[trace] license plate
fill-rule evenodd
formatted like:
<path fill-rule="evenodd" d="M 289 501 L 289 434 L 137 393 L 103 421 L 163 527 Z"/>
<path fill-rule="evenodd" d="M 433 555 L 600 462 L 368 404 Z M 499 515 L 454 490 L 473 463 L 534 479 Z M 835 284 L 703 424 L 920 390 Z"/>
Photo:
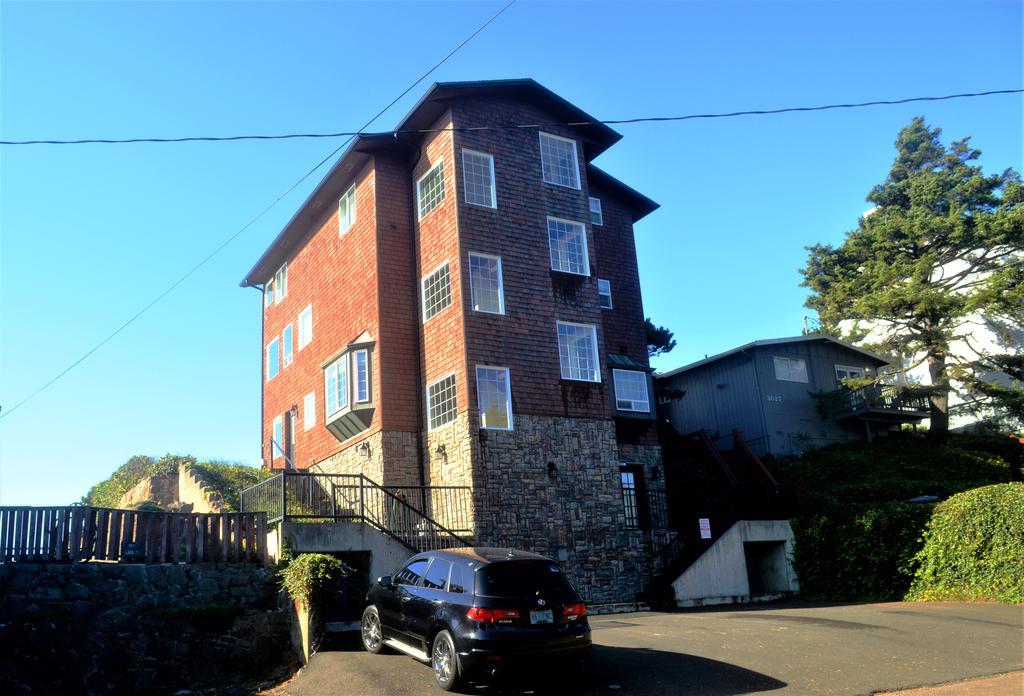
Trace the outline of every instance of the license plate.
<path fill-rule="evenodd" d="M 553 611 L 549 608 L 544 610 L 530 610 L 530 620 L 531 624 L 536 624 L 553 623 Z"/>

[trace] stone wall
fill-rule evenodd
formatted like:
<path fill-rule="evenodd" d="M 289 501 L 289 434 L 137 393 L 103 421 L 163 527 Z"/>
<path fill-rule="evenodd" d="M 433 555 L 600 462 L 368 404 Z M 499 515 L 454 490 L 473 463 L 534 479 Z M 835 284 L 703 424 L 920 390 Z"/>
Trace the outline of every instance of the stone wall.
<path fill-rule="evenodd" d="M 379 431 L 366 437 L 312 466 L 309 470 L 314 473 L 353 474 L 362 474 L 382 485 L 391 486 L 420 485 L 418 455 L 417 434 L 399 431 Z M 369 449 L 368 453 L 359 449 L 364 442 Z"/>
<path fill-rule="evenodd" d="M 619 472 L 619 453 L 616 442 L 614 421 L 601 419 L 583 419 L 517 415 L 515 431 L 481 431 L 475 500 L 477 508 L 478 538 L 483 543 L 527 549 L 556 558 L 582 595 L 591 603 L 633 601 L 651 577 L 651 546 L 644 531 L 626 529 Z"/>
<path fill-rule="evenodd" d="M 126 509 L 144 501 L 152 501 L 163 507 L 172 506 L 178 499 L 178 476 L 174 474 L 146 477 L 142 479 L 122 496 L 117 505 L 118 508 Z"/>
<path fill-rule="evenodd" d="M 59 564 L 21 564 L 0 565 L 0 691 L 7 693 L 172 693 L 180 689 L 228 691 L 234 685 L 287 676 L 296 661 L 289 644 L 289 611 L 277 609 L 277 587 L 270 569 L 246 564 L 151 565 L 103 563 Z"/>

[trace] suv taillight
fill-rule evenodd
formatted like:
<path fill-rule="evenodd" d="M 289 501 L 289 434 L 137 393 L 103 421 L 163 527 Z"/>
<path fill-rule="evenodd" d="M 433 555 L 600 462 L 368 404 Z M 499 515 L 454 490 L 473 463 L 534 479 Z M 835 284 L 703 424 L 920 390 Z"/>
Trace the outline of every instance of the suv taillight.
<path fill-rule="evenodd" d="M 467 613 L 467 618 L 483 623 L 489 624 L 510 622 L 519 620 L 521 615 L 519 611 L 515 609 L 498 609 L 471 607 Z"/>
<path fill-rule="evenodd" d="M 563 616 L 568 620 L 572 621 L 586 616 L 587 612 L 586 603 L 567 604 L 563 609 Z"/>

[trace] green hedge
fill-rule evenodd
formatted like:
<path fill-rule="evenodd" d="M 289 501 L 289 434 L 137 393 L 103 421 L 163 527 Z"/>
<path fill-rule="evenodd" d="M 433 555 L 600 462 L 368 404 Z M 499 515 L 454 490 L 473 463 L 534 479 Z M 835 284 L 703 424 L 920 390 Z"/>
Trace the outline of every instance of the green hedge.
<path fill-rule="evenodd" d="M 300 600 L 307 605 L 318 606 L 330 601 L 332 593 L 336 591 L 340 580 L 351 573 L 351 569 L 339 559 L 325 554 L 308 553 L 299 555 L 292 560 L 280 571 L 281 585 L 293 599 Z"/>
<path fill-rule="evenodd" d="M 1007 483 L 974 489 L 954 496 L 937 506 L 924 534 L 924 546 L 916 556 L 918 567 L 907 599 L 930 600 L 990 600 L 1006 602 L 1024 602 L 1024 483 Z"/>
<path fill-rule="evenodd" d="M 880 439 L 870 446 L 866 443 L 829 447 L 807 453 L 799 459 L 774 460 L 772 466 L 784 482 L 799 484 L 804 490 L 799 511 L 792 521 L 795 536 L 794 563 L 804 597 L 843 601 L 878 601 L 903 599 L 910 590 L 920 559 L 924 530 L 936 505 L 906 502 L 911 498 L 926 495 L 944 499 L 963 491 L 1018 478 L 1024 447 L 1008 437 L 951 437 L 948 443 L 937 447 L 921 437 L 903 436 Z"/>
<path fill-rule="evenodd" d="M 239 464 L 215 461 L 206 461 L 193 464 L 192 468 L 198 471 L 208 483 L 218 490 L 224 498 L 228 511 L 237 511 L 241 510 L 240 495 L 241 491 L 258 483 L 272 476 L 273 472 L 260 468 Z"/>

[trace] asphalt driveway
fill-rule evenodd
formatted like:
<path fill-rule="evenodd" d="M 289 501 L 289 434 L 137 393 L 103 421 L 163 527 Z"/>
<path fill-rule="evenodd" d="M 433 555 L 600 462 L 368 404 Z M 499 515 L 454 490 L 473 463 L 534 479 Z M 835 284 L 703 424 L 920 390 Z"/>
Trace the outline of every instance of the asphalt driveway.
<path fill-rule="evenodd" d="M 798 604 L 781 604 L 733 609 L 692 610 L 676 613 L 641 613 L 591 617 L 595 646 L 589 675 L 574 693 L 585 694 L 700 694 L 716 696 L 770 692 L 792 694 L 865 694 L 1024 670 L 1024 607 L 989 604 L 926 603 L 876 604 L 814 606 Z M 295 696 L 365 694 L 414 695 L 439 693 L 429 667 L 403 655 L 371 655 L 358 649 L 358 641 L 342 641 L 314 656 L 307 666 L 274 693 Z M 530 693 L 530 686 L 507 689 L 470 688 L 470 693 Z M 1013 696 L 1024 693 L 1024 677 L 1008 676 Z"/>

